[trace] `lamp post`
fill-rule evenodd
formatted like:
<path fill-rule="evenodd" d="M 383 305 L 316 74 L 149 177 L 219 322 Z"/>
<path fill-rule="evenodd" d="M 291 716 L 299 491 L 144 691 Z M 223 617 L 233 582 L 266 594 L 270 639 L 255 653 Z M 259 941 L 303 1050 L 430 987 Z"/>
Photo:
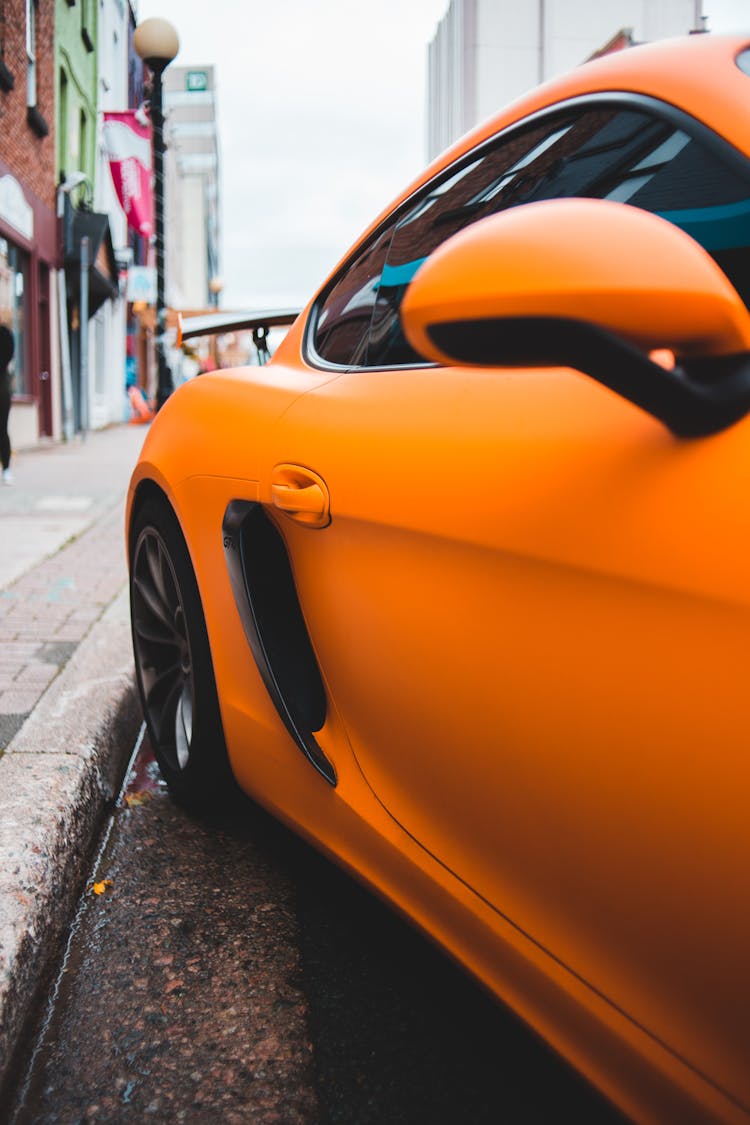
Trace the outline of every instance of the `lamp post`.
<path fill-rule="evenodd" d="M 224 286 L 222 278 L 215 276 L 209 280 L 208 285 L 210 296 L 210 305 L 217 309 L 219 308 L 220 296 Z M 212 336 L 212 343 L 211 347 L 214 363 L 219 367 L 218 333 Z"/>
<path fill-rule="evenodd" d="M 163 137 L 164 116 L 163 112 L 162 73 L 179 52 L 179 39 L 175 28 L 166 20 L 159 18 L 149 18 L 140 23 L 135 30 L 133 40 L 134 49 L 150 68 L 153 76 L 150 100 L 150 113 L 153 130 L 155 237 L 157 284 L 156 319 L 156 347 L 158 378 L 157 387 L 157 410 L 163 405 L 174 389 L 171 371 L 167 363 L 165 348 L 166 322 L 165 291 L 164 202 L 165 193 L 163 155 L 165 149 Z"/>

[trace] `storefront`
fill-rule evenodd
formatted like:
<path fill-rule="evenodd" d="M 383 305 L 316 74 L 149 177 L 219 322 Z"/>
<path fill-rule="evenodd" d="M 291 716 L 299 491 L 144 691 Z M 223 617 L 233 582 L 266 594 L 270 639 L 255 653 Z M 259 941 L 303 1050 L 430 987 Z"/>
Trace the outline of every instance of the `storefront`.
<path fill-rule="evenodd" d="M 69 335 L 68 356 L 70 368 L 68 378 L 63 374 L 64 398 L 63 406 L 67 427 L 73 432 L 86 431 L 92 427 L 92 407 L 95 401 L 98 385 L 108 372 L 109 360 L 104 334 L 95 318 L 107 301 L 116 301 L 119 296 L 118 268 L 113 248 L 108 214 L 73 206 L 66 196 L 63 209 L 63 255 L 66 284 L 66 303 Z M 117 421 L 122 418 L 122 400 L 124 396 L 125 364 L 123 348 L 117 385 L 119 393 Z"/>
<path fill-rule="evenodd" d="M 52 318 L 51 280 L 56 248 L 56 224 L 54 212 L 12 175 L 0 159 L 0 322 L 10 328 L 15 338 L 15 354 L 13 363 L 14 393 L 10 421 L 12 445 L 17 448 L 36 444 L 41 436 L 53 436 L 55 429 L 53 405 L 52 352 Z"/>

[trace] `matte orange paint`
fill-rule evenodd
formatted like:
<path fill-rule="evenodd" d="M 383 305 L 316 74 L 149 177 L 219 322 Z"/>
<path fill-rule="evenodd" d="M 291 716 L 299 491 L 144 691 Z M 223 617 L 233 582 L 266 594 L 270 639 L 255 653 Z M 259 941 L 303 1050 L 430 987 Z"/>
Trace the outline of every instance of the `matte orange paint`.
<path fill-rule="evenodd" d="M 168 495 L 186 535 L 202 596 L 232 767 L 248 792 L 395 905 L 516 1010 L 635 1120 L 658 1123 L 750 1121 L 750 927 L 748 802 L 750 727 L 746 684 L 750 629 L 750 419 L 710 438 L 680 442 L 650 417 L 581 374 L 565 369 L 489 370 L 449 367 L 345 372 L 313 369 L 303 357 L 304 312 L 268 366 L 203 376 L 176 392 L 153 423 L 129 492 L 128 518 L 149 480 Z M 305 617 L 325 680 L 330 712 L 317 740 L 335 765 L 339 783 L 334 790 L 311 768 L 283 728 L 255 667 L 236 612 L 222 551 L 221 520 L 235 498 L 261 501 L 286 540 Z M 593 90 L 639 90 L 681 106 L 750 154 L 749 78 L 730 62 L 746 40 L 697 35 L 689 41 L 622 52 L 535 91 L 460 142 L 417 182 L 502 126 L 555 101 Z M 699 327 L 703 350 L 748 344 L 743 318 L 694 254 L 648 216 L 649 231 L 686 263 L 691 320 L 703 325 L 702 293 L 727 312 L 717 335 Z M 330 502 L 330 524 L 309 527 L 277 506 L 290 466 Z M 685 345 L 685 337 L 654 324 L 633 277 L 636 336 L 645 347 Z M 645 278 L 663 305 L 669 273 Z M 473 241 L 464 264 L 467 286 L 479 253 Z M 620 322 L 604 300 L 597 314 Z M 438 262 L 433 299 L 442 302 Z"/>

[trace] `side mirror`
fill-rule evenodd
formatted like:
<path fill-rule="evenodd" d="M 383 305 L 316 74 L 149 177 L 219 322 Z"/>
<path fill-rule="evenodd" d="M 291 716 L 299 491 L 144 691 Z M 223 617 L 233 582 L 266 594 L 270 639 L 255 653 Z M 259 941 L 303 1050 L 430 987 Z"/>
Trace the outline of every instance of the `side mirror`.
<path fill-rule="evenodd" d="M 602 200 L 566 199 L 527 204 L 481 220 L 444 242 L 417 271 L 401 306 L 405 334 L 418 353 L 437 362 L 498 366 L 569 366 L 579 369 L 659 418 L 674 432 L 684 436 L 711 433 L 739 419 L 750 407 L 750 316 L 735 289 L 710 256 L 690 236 L 662 218 L 629 205 Z M 670 372 L 648 360 L 648 351 L 667 348 L 674 352 L 683 367 Z"/>

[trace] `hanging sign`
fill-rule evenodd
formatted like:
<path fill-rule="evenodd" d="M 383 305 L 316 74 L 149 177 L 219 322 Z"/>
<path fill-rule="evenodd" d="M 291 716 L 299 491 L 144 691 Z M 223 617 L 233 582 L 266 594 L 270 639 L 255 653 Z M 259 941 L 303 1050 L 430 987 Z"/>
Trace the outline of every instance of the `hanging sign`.
<path fill-rule="evenodd" d="M 142 302 L 148 305 L 156 305 L 157 295 L 157 284 L 156 271 L 155 267 L 139 266 L 131 266 L 128 272 L 126 295 L 129 302 Z"/>
<path fill-rule="evenodd" d="M 127 219 L 128 225 L 145 237 L 151 236 L 153 228 L 153 208 L 151 186 L 151 133 L 149 124 L 140 120 L 141 115 L 135 111 L 104 112 L 104 142 L 117 195 Z"/>

